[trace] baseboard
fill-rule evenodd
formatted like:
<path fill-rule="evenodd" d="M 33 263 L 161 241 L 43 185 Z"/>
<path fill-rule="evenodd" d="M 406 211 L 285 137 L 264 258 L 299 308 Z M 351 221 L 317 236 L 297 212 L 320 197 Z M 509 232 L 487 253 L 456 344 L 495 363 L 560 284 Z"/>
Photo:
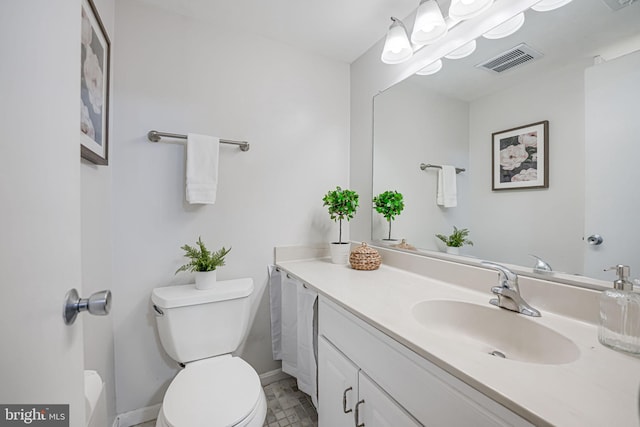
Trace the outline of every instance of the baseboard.
<path fill-rule="evenodd" d="M 282 369 L 277 369 L 261 374 L 260 377 L 261 384 L 263 387 L 265 386 L 281 380 L 291 378 L 291 376 L 283 372 Z"/>
<path fill-rule="evenodd" d="M 155 405 L 138 409 L 118 415 L 114 420 L 113 427 L 128 427 L 132 426 L 156 419 L 158 414 L 160 410 L 161 404 L 157 404 Z"/>

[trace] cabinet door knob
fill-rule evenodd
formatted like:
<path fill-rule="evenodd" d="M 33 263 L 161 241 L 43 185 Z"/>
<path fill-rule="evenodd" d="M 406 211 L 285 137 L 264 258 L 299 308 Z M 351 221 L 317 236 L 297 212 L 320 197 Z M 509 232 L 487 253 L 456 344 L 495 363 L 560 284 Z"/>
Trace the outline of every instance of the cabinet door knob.
<path fill-rule="evenodd" d="M 354 418 L 356 427 L 365 427 L 365 423 L 364 422 L 360 424 L 359 423 L 359 407 L 360 405 L 365 403 L 365 400 L 363 399 L 356 404 Z"/>
<path fill-rule="evenodd" d="M 347 392 L 352 390 L 352 387 L 348 387 L 350 388 L 345 389 L 343 395 L 343 411 L 346 415 L 347 414 L 353 411 L 352 409 L 347 410 L 346 406 L 347 404 Z"/>

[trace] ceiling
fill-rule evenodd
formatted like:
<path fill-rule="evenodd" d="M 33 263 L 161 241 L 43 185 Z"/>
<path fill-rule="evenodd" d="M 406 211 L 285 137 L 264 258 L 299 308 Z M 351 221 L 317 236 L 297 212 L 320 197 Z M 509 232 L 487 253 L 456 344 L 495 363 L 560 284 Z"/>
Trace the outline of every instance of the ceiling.
<path fill-rule="evenodd" d="M 390 22 L 390 16 L 395 16 L 402 19 L 410 14 L 417 8 L 419 0 L 324 0 L 320 1 L 304 0 L 139 0 L 178 14 L 200 20 L 222 28 L 232 26 L 238 31 L 252 33 L 291 45 L 337 60 L 349 63 L 354 61 L 385 35 Z"/>

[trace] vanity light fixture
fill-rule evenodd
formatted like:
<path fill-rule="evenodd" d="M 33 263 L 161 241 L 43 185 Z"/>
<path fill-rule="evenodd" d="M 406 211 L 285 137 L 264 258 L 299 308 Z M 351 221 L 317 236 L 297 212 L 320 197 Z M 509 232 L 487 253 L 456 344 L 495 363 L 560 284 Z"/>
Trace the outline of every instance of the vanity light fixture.
<path fill-rule="evenodd" d="M 520 29 L 523 25 L 525 21 L 525 17 L 524 13 L 519 13 L 519 14 L 501 24 L 484 34 L 483 37 L 489 39 L 498 39 L 506 37 L 513 34 Z"/>
<path fill-rule="evenodd" d="M 531 9 L 540 12 L 544 12 L 554 10 L 563 6 L 571 2 L 573 0 L 543 0 L 531 7 Z"/>
<path fill-rule="evenodd" d="M 417 10 L 412 33 L 411 38 L 412 43 L 419 45 L 424 45 L 433 43 L 447 34 L 448 29 L 442 13 L 436 0 L 421 0 Z"/>
<path fill-rule="evenodd" d="M 392 23 L 387 34 L 381 58 L 382 62 L 389 64 L 399 64 L 411 58 L 413 54 L 413 49 L 409 40 L 405 26 L 398 18 L 391 17 Z"/>
<path fill-rule="evenodd" d="M 462 46 L 445 56 L 445 58 L 450 59 L 460 59 L 466 57 L 470 55 L 475 51 L 476 47 L 476 40 L 471 40 L 471 41 Z"/>
<path fill-rule="evenodd" d="M 490 8 L 494 1 L 495 0 L 452 0 L 449 10 L 449 17 L 458 20 L 464 20 L 472 18 L 480 14 Z"/>
<path fill-rule="evenodd" d="M 431 75 L 436 73 L 441 70 L 443 65 L 442 60 L 438 59 L 438 60 L 416 72 L 415 74 L 420 75 Z"/>

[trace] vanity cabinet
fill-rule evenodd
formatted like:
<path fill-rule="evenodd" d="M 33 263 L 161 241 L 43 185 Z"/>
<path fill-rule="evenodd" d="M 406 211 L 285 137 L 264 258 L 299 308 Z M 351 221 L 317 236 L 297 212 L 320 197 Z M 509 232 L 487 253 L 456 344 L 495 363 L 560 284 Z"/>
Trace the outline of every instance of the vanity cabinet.
<path fill-rule="evenodd" d="M 319 370 L 321 374 L 318 385 L 319 393 L 319 427 L 352 427 L 356 426 L 371 427 L 421 427 L 418 423 L 350 360 L 322 336 L 318 341 L 319 357 Z"/>
<path fill-rule="evenodd" d="M 368 427 L 458 426 L 490 427 L 501 426 L 533 426 L 529 422 L 466 384 L 356 316 L 322 296 L 319 300 L 318 359 L 319 427 L 356 427 L 363 424 Z M 355 418 L 356 406 L 360 414 L 356 424 Z"/>

